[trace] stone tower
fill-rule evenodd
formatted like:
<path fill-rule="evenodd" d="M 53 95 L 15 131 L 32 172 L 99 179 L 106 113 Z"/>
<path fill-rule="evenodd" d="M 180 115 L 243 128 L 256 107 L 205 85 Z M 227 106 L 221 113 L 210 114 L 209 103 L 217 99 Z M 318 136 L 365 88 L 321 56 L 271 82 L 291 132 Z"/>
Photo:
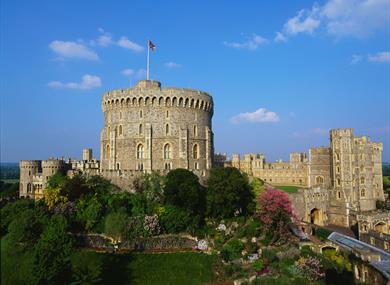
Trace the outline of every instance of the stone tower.
<path fill-rule="evenodd" d="M 21 160 L 19 164 L 20 168 L 20 172 L 19 195 L 21 197 L 29 197 L 33 198 L 34 196 L 34 192 L 33 179 L 34 175 L 39 175 L 37 174 L 41 172 L 41 161 L 37 160 Z"/>
<path fill-rule="evenodd" d="M 183 168 L 191 170 L 199 176 L 205 176 L 212 167 L 214 149 L 212 127 L 213 105 L 212 97 L 206 93 L 201 91 L 181 88 L 161 88 L 161 83 L 157 81 L 141 80 L 132 88 L 121 90 L 113 90 L 103 95 L 102 107 L 104 114 L 104 126 L 101 132 L 101 174 L 108 178 L 114 177 L 113 173 L 126 173 L 130 176 L 142 171 L 159 171 L 164 172 L 177 168 Z"/>

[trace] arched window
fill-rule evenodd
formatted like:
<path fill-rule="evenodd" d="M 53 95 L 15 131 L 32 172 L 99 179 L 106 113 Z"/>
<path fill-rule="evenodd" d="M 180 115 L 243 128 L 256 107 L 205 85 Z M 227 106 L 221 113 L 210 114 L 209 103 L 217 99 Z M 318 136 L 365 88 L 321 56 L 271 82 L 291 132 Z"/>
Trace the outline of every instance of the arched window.
<path fill-rule="evenodd" d="M 198 132 L 196 124 L 193 129 L 194 137 L 197 137 L 198 136 Z"/>
<path fill-rule="evenodd" d="M 365 190 L 366 189 L 361 189 L 360 194 L 361 197 L 365 197 L 365 193 L 366 195 Z"/>
<path fill-rule="evenodd" d="M 122 135 L 122 125 L 119 125 L 119 132 L 118 130 L 119 135 Z"/>
<path fill-rule="evenodd" d="M 165 167 L 164 165 L 165 170 L 171 170 L 171 163 L 165 163 Z"/>
<path fill-rule="evenodd" d="M 164 147 L 164 159 L 170 159 L 171 157 L 171 148 L 170 144 L 166 144 Z"/>
<path fill-rule="evenodd" d="M 193 147 L 193 157 L 194 159 L 198 159 L 198 146 L 196 143 Z"/>
<path fill-rule="evenodd" d="M 338 177 L 337 182 L 337 186 L 340 186 L 341 185 L 341 181 Z"/>
<path fill-rule="evenodd" d="M 143 133 L 143 126 L 141 123 L 139 126 L 139 135 L 142 135 Z"/>
<path fill-rule="evenodd" d="M 32 192 L 31 189 L 31 185 L 29 182 L 27 185 L 27 193 L 31 193 Z"/>
<path fill-rule="evenodd" d="M 110 157 L 110 146 L 108 143 L 106 146 L 106 157 L 104 158 L 109 159 Z"/>
<path fill-rule="evenodd" d="M 169 135 L 170 129 L 169 124 L 166 124 L 165 129 L 165 134 L 168 135 Z"/>
<path fill-rule="evenodd" d="M 321 176 L 317 176 L 316 179 L 316 184 L 323 184 L 324 182 L 324 178 Z"/>
<path fill-rule="evenodd" d="M 144 146 L 141 144 L 139 144 L 137 148 L 137 159 L 143 159 L 144 157 Z"/>

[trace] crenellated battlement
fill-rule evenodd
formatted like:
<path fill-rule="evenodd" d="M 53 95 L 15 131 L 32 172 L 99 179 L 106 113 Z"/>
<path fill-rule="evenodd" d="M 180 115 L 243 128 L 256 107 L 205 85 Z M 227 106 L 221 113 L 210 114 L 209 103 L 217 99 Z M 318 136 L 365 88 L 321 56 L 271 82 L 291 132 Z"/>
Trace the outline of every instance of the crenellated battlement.
<path fill-rule="evenodd" d="M 161 83 L 157 81 L 149 81 L 145 80 L 143 81 L 139 81 L 133 88 L 114 90 L 108 92 L 104 94 L 102 104 L 103 112 L 113 109 L 135 107 L 145 107 L 149 106 L 154 107 L 174 107 L 193 108 L 210 112 L 213 112 L 213 101 L 211 96 L 205 92 L 197 90 L 182 88 L 174 88 L 170 87 L 161 89 Z"/>

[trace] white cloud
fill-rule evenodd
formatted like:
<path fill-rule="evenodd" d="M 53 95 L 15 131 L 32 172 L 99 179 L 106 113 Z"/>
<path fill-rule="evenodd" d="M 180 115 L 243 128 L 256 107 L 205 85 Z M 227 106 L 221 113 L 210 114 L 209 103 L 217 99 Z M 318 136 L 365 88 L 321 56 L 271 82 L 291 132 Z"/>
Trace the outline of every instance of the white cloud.
<path fill-rule="evenodd" d="M 123 48 L 129 49 L 135 52 L 141 52 L 145 49 L 144 48 L 136 43 L 129 40 L 125 37 L 122 37 L 118 40 L 117 45 Z"/>
<path fill-rule="evenodd" d="M 146 76 L 146 70 L 144 69 L 140 69 L 136 70 L 132 69 L 128 68 L 130 69 L 126 69 L 122 70 L 121 74 L 128 77 L 138 79 L 144 79 Z"/>
<path fill-rule="evenodd" d="M 224 45 L 228 47 L 239 49 L 242 49 L 255 50 L 260 46 L 264 44 L 268 43 L 268 40 L 258 35 L 254 34 L 253 34 L 252 38 L 245 42 L 240 43 L 236 42 L 223 42 Z"/>
<path fill-rule="evenodd" d="M 354 65 L 355 64 L 359 63 L 363 58 L 363 57 L 364 56 L 355 54 L 351 56 L 353 57 L 352 58 L 350 64 Z"/>
<path fill-rule="evenodd" d="M 135 73 L 136 72 L 132 69 L 124 69 L 121 73 L 126 76 L 129 76 L 130 77 L 134 75 Z"/>
<path fill-rule="evenodd" d="M 231 122 L 235 124 L 238 124 L 242 122 L 266 123 L 271 122 L 276 122 L 280 121 L 278 115 L 274 112 L 269 111 L 264 108 L 259 108 L 259 109 L 253 112 L 249 112 L 241 113 L 231 118 Z"/>
<path fill-rule="evenodd" d="M 61 41 L 55 40 L 50 43 L 49 46 L 59 57 L 59 59 L 69 59 L 73 58 L 80 59 L 95 60 L 99 60 L 99 58 L 97 54 L 92 50 L 87 47 L 81 43 L 72 42 L 68 41 Z"/>
<path fill-rule="evenodd" d="M 86 74 L 82 77 L 82 79 L 80 83 L 73 82 L 65 83 L 64 83 L 60 81 L 52 81 L 48 83 L 48 86 L 52 88 L 62 88 L 75 89 L 86 90 L 98 87 L 102 86 L 101 85 L 101 81 L 100 77 L 92 75 Z"/>
<path fill-rule="evenodd" d="M 318 16 L 319 7 L 313 6 L 312 10 L 301 9 L 295 17 L 291 18 L 285 23 L 284 28 L 285 33 L 289 35 L 295 35 L 301 33 L 313 34 L 313 33 L 319 26 L 321 22 Z"/>
<path fill-rule="evenodd" d="M 181 66 L 182 65 L 171 61 L 166 63 L 165 62 L 165 66 L 168 68 L 180 68 Z"/>
<path fill-rule="evenodd" d="M 301 33 L 313 34 L 322 24 L 328 34 L 338 38 L 345 37 L 352 37 L 361 38 L 368 37 L 376 31 L 382 29 L 387 29 L 390 25 L 390 7 L 389 0 L 329 0 L 322 6 L 314 5 L 311 10 L 307 9 L 300 10 L 296 16 L 287 20 L 283 28 L 284 36 L 292 36 Z"/>
<path fill-rule="evenodd" d="M 379 52 L 373 55 L 368 55 L 368 61 L 372 62 L 376 62 L 385 63 L 390 62 L 390 52 L 388 51 L 384 52 Z"/>
<path fill-rule="evenodd" d="M 282 33 L 280 32 L 276 32 L 276 35 L 274 39 L 275 42 L 285 42 L 287 41 L 287 37 Z"/>
<path fill-rule="evenodd" d="M 390 20 L 389 16 L 390 10 L 390 5 L 388 0 L 359 0 L 361 1 L 353 0 L 329 0 L 323 7 L 321 13 L 327 20 L 327 29 L 329 33 L 339 37 L 349 36 L 361 38 L 362 37 L 366 37 L 378 29 L 385 28 L 390 25 Z"/>

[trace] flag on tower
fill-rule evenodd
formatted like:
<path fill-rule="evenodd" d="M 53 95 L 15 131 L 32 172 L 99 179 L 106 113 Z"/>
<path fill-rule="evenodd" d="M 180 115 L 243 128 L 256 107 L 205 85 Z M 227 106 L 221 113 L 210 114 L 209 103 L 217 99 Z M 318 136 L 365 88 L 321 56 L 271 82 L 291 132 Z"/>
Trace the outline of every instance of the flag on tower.
<path fill-rule="evenodd" d="M 156 48 L 156 47 L 149 39 L 148 44 L 149 50 L 150 48 L 153 52 Z"/>

